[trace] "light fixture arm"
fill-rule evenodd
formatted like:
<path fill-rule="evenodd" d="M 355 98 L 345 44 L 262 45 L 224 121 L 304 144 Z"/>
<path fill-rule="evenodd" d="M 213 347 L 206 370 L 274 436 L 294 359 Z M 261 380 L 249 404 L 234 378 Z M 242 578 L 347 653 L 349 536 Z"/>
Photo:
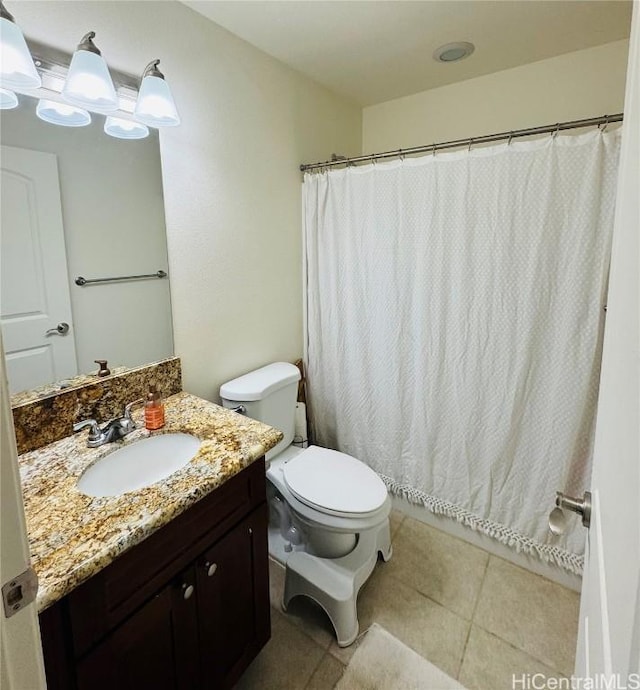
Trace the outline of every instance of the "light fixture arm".
<path fill-rule="evenodd" d="M 93 42 L 93 39 L 96 35 L 95 31 L 90 31 L 82 38 L 81 42 L 77 45 L 77 50 L 81 50 L 93 53 L 100 56 L 101 52 Z"/>
<path fill-rule="evenodd" d="M 4 3 L 0 0 L 0 18 L 5 19 L 15 24 L 15 20 L 12 14 L 8 11 L 4 5 Z"/>
<path fill-rule="evenodd" d="M 153 76 L 164 80 L 165 78 L 163 73 L 157 67 L 161 60 L 157 59 L 150 62 L 145 68 L 142 75 L 142 79 L 148 76 Z"/>

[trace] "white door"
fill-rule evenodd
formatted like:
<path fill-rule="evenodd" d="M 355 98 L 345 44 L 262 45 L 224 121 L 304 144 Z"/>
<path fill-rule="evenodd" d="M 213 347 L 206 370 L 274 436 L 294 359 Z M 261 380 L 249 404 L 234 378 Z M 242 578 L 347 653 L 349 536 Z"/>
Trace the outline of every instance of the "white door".
<path fill-rule="evenodd" d="M 610 683 L 590 686 L 606 688 L 640 688 L 640 658 L 640 318 L 640 32 L 640 7 L 635 2 L 628 68 L 624 128 L 612 255 L 612 259 L 592 478 L 593 512 L 587 539 L 587 553 L 581 603 L 581 617 L 575 676 L 583 678 L 595 678 L 604 673 Z"/>
<path fill-rule="evenodd" d="M 2 339 L 0 333 L 0 585 L 23 573 L 28 568 L 30 560 L 18 468 L 16 447 L 3 358 Z M 5 690 L 46 690 L 39 630 L 35 604 L 30 604 L 7 619 L 0 602 L 0 689 Z"/>
<path fill-rule="evenodd" d="M 0 316 L 6 355 L 6 363 L 11 392 L 17 392 L 77 374 L 77 367 L 70 298 L 56 155 L 12 147 L 2 146 L 0 162 L 1 173 L 0 280 Z"/>

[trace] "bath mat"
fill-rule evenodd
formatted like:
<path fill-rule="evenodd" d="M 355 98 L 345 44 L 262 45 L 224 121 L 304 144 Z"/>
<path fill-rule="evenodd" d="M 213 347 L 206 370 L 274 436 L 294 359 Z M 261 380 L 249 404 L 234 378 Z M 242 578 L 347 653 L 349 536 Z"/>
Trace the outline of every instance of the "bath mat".
<path fill-rule="evenodd" d="M 374 623 L 369 630 L 346 668 L 343 676 L 336 686 L 334 690 L 464 690 L 463 686 L 408 647 L 380 626 Z"/>

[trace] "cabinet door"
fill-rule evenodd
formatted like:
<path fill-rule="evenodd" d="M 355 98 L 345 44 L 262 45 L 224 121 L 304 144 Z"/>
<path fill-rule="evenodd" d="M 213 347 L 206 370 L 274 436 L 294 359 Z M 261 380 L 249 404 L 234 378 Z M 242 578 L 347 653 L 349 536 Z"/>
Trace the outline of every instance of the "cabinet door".
<path fill-rule="evenodd" d="M 270 637 L 268 574 L 267 517 L 267 504 L 263 504 L 207 551 L 197 565 L 201 672 L 202 687 L 208 690 L 231 687 Z"/>
<path fill-rule="evenodd" d="M 195 589 L 195 571 L 191 567 L 179 578 L 143 606 L 77 664 L 77 690 L 140 690 L 147 687 L 156 690 L 193 690 L 198 687 L 197 600 Z"/>

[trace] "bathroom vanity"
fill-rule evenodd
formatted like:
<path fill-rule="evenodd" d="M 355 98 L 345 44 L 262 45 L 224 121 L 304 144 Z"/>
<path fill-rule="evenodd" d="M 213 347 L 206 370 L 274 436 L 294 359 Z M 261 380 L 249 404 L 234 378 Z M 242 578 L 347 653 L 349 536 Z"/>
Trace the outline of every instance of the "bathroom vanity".
<path fill-rule="evenodd" d="M 159 433 L 186 432 L 203 441 L 195 457 L 183 468 L 154 485 L 118 496 L 89 497 L 76 489 L 79 476 L 112 448 L 86 449 L 86 431 L 20 456 L 28 530 L 34 567 L 40 579 L 38 602 L 48 690 L 204 689 L 231 688 L 270 636 L 266 500 L 264 454 L 283 437 L 279 431 L 182 392 L 166 399 L 167 426 Z M 150 434 L 139 428 L 127 442 L 134 443 Z"/>
<path fill-rule="evenodd" d="M 138 545 L 39 615 L 49 690 L 75 688 L 79 690 L 211 688 L 230 688 L 270 637 L 268 580 L 267 527 L 264 462 L 260 459 Z"/>

